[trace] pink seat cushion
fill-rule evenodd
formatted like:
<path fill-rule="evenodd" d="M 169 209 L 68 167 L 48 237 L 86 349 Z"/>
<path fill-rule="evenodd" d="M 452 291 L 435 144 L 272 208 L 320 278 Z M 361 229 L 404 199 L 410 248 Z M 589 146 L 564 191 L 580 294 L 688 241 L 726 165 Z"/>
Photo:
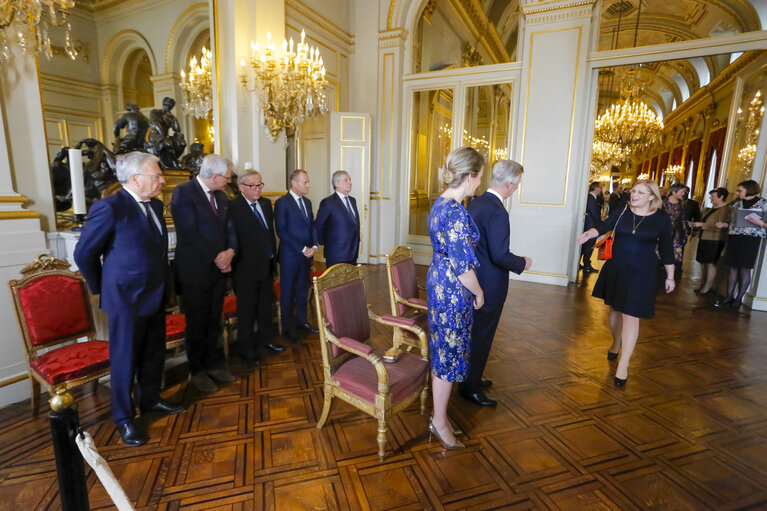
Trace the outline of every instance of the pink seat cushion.
<path fill-rule="evenodd" d="M 30 367 L 41 376 L 50 385 L 54 385 L 84 377 L 110 367 L 109 356 L 109 344 L 105 341 L 89 341 L 87 342 L 70 344 L 48 352 L 30 362 Z"/>
<path fill-rule="evenodd" d="M 185 335 L 186 323 L 184 314 L 168 314 L 166 317 L 166 342 L 170 342 L 182 339 Z"/>
<path fill-rule="evenodd" d="M 428 362 L 415 355 L 405 352 L 395 364 L 385 364 L 389 379 L 389 388 L 392 404 L 399 402 L 416 391 L 424 385 L 428 366 Z M 377 393 L 378 381 L 375 369 L 369 361 L 359 357 L 354 357 L 343 364 L 334 372 L 333 379 L 337 381 L 340 388 L 371 404 L 375 402 L 375 397 Z M 382 357 L 383 350 L 376 350 L 375 353 Z"/>
<path fill-rule="evenodd" d="M 232 318 L 236 316 L 236 295 L 228 295 L 224 297 L 224 301 L 222 313 L 223 319 L 228 319 Z"/>
<path fill-rule="evenodd" d="M 62 339 L 75 337 L 79 334 L 86 335 L 91 329 L 91 324 L 86 303 L 86 296 L 82 280 L 62 275 L 51 275 L 39 279 L 22 288 L 18 289 L 19 298 L 31 345 L 40 346 Z"/>

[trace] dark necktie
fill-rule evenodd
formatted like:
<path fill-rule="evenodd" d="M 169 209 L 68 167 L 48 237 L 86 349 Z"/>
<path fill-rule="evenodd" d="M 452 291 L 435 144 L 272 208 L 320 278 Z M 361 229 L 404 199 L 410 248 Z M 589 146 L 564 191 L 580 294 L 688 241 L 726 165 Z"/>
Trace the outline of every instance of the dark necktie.
<path fill-rule="evenodd" d="M 346 205 L 347 208 L 352 217 L 352 218 L 356 220 L 356 216 L 350 202 L 348 195 L 344 197 Z"/>
<path fill-rule="evenodd" d="M 306 209 L 304 205 L 303 197 L 300 197 L 299 200 L 300 209 L 303 213 L 306 219 L 308 220 L 308 214 Z"/>
<path fill-rule="evenodd" d="M 268 230 L 265 220 L 258 208 L 258 203 L 255 202 L 251 204 L 251 207 L 255 215 L 258 219 L 261 225 L 264 229 Z"/>
<path fill-rule="evenodd" d="M 208 191 L 210 205 L 215 215 L 216 214 L 217 216 L 218 211 L 216 202 L 215 197 L 213 191 Z"/>
<path fill-rule="evenodd" d="M 151 231 L 155 234 L 160 234 L 152 216 L 150 202 L 148 201 L 142 201 L 141 203 L 145 210 L 145 215 L 150 227 Z"/>

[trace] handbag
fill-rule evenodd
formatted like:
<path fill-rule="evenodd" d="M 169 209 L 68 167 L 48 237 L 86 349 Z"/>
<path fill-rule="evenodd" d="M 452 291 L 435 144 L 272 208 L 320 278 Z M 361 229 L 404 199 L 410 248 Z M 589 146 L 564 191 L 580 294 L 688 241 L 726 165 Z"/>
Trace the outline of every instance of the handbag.
<path fill-rule="evenodd" d="M 599 248 L 597 256 L 599 260 L 608 260 L 612 258 L 612 249 L 614 241 L 614 235 L 616 227 L 627 207 L 625 205 L 613 229 L 598 238 L 594 246 Z"/>

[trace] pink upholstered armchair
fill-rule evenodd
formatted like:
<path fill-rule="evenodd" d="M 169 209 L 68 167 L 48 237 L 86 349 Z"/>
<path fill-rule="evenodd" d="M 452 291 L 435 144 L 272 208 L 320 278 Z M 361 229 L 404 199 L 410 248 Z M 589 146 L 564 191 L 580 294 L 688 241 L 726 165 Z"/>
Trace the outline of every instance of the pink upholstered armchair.
<path fill-rule="evenodd" d="M 9 283 L 29 367 L 28 371 L 32 389 L 31 403 L 33 414 L 38 412 L 40 388 L 41 383 L 52 396 L 59 389 L 68 389 L 90 382 L 97 383 L 97 379 L 110 373 L 109 349 L 107 341 L 93 340 L 96 332 L 85 282 L 79 272 L 71 272 L 69 263 L 43 253 L 21 271 L 23 278 Z M 88 342 L 70 342 L 87 336 Z"/>
<path fill-rule="evenodd" d="M 391 350 L 375 349 L 368 343 L 370 339 L 370 319 L 382 324 L 407 330 L 427 346 L 425 332 L 420 327 L 404 324 L 401 319 L 391 316 L 380 317 L 368 310 L 363 280 L 362 269 L 348 264 L 338 264 L 325 271 L 320 277 L 314 278 L 313 285 L 316 300 L 324 376 L 324 407 L 316 428 L 322 428 L 328 416 L 333 398 L 337 397 L 377 419 L 379 424 L 377 438 L 380 460 L 384 458 L 388 427 L 386 421 L 420 397 L 421 413 L 425 412 L 429 366 L 427 357 L 403 352 L 394 362 L 384 362 L 384 352 L 390 360 Z"/>
<path fill-rule="evenodd" d="M 393 249 L 391 253 L 386 256 L 390 298 L 392 315 L 402 318 L 408 325 L 417 326 L 424 330 L 427 336 L 429 331 L 427 307 L 427 301 L 419 297 L 416 271 L 411 248 L 403 246 L 398 246 Z M 411 332 L 404 328 L 396 327 L 394 341 L 395 346 L 402 346 L 406 349 L 421 348 L 419 340 Z M 427 352 L 421 352 L 423 357 L 428 357 L 428 345 Z"/>

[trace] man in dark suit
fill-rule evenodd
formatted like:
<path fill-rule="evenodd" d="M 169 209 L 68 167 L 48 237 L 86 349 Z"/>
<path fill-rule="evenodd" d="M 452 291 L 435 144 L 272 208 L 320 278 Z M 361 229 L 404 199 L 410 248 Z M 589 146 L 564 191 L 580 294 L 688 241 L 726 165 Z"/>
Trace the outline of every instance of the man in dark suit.
<path fill-rule="evenodd" d="M 321 201 L 318 211 L 315 226 L 319 243 L 324 245 L 324 254 L 327 267 L 340 263 L 356 264 L 359 251 L 360 239 L 360 219 L 355 199 L 349 195 L 352 187 L 351 178 L 346 171 L 340 170 L 333 173 L 332 182 L 335 192 Z"/>
<path fill-rule="evenodd" d="M 260 196 L 264 185 L 260 173 L 251 169 L 245 169 L 238 177 L 239 195 L 230 201 L 229 209 L 238 240 L 238 253 L 233 263 L 233 276 L 235 292 L 237 297 L 237 343 L 240 357 L 251 366 L 261 365 L 261 351 L 263 347 L 278 352 L 284 351 L 285 347 L 273 341 L 272 322 L 273 289 L 276 249 L 271 201 Z M 253 331 L 257 320 L 258 327 L 258 338 L 256 339 Z"/>
<path fill-rule="evenodd" d="M 501 159 L 494 165 L 490 188 L 482 195 L 471 201 L 468 210 L 480 232 L 480 239 L 474 250 L 480 266 L 475 269 L 478 281 L 483 292 L 485 301 L 482 307 L 474 311 L 469 367 L 466 379 L 458 386 L 461 396 L 481 406 L 496 406 L 497 402 L 485 395 L 483 389 L 493 385 L 491 381 L 482 377 L 508 292 L 509 271 L 519 274 L 531 267 L 531 258 L 517 256 L 509 251 L 510 230 L 509 215 L 503 203 L 518 187 L 522 177 L 523 169 L 521 165 L 510 160 Z"/>
<path fill-rule="evenodd" d="M 214 392 L 219 389 L 216 383 L 231 383 L 236 379 L 224 366 L 217 347 L 219 337 L 225 287 L 225 274 L 231 272 L 231 263 L 237 247 L 236 235 L 229 215 L 228 200 L 223 190 L 230 181 L 233 168 L 232 162 L 218 155 L 212 154 L 203 158 L 199 175 L 174 189 L 171 201 L 171 212 L 175 223 L 177 238 L 175 261 L 181 288 L 183 310 L 186 316 L 186 342 L 191 384 L 201 392 Z"/>
<path fill-rule="evenodd" d="M 131 395 L 134 377 L 138 381 L 139 405 L 142 412 L 178 413 L 185 408 L 160 399 L 160 392 L 165 356 L 165 301 L 166 283 L 169 276 L 167 231 L 163 216 L 163 203 L 156 198 L 165 182 L 156 157 L 145 153 L 133 152 L 118 157 L 116 165 L 117 178 L 123 186 L 121 190 L 94 203 L 74 253 L 75 261 L 93 293 L 100 294 L 100 307 L 108 315 L 111 372 L 112 416 L 124 445 L 141 445 L 147 441 L 146 433 L 139 430 L 134 421 L 135 408 Z"/>
<path fill-rule="evenodd" d="M 598 197 L 602 196 L 602 188 L 599 182 L 595 182 L 590 183 L 584 222 L 584 231 L 593 228 L 597 228 L 602 224 L 601 212 L 601 208 L 599 204 Z M 591 264 L 591 258 L 596 240 L 592 239 L 582 245 L 581 255 L 583 261 L 580 267 L 585 274 L 598 272 Z"/>
<path fill-rule="evenodd" d="M 311 203 L 305 196 L 309 190 L 309 177 L 305 170 L 295 169 L 289 176 L 290 187 L 289 192 L 275 201 L 275 222 L 277 234 L 280 240 L 279 251 L 281 296 L 280 301 L 281 317 L 283 332 L 291 342 L 298 342 L 297 327 L 312 333 L 319 332 L 307 322 L 306 309 L 309 286 L 309 276 L 312 259 L 317 250 L 317 242 Z"/>
<path fill-rule="evenodd" d="M 610 195 L 608 203 L 608 211 L 610 214 L 617 209 L 618 209 L 621 203 L 621 199 L 625 192 L 622 186 L 618 185 Z"/>

